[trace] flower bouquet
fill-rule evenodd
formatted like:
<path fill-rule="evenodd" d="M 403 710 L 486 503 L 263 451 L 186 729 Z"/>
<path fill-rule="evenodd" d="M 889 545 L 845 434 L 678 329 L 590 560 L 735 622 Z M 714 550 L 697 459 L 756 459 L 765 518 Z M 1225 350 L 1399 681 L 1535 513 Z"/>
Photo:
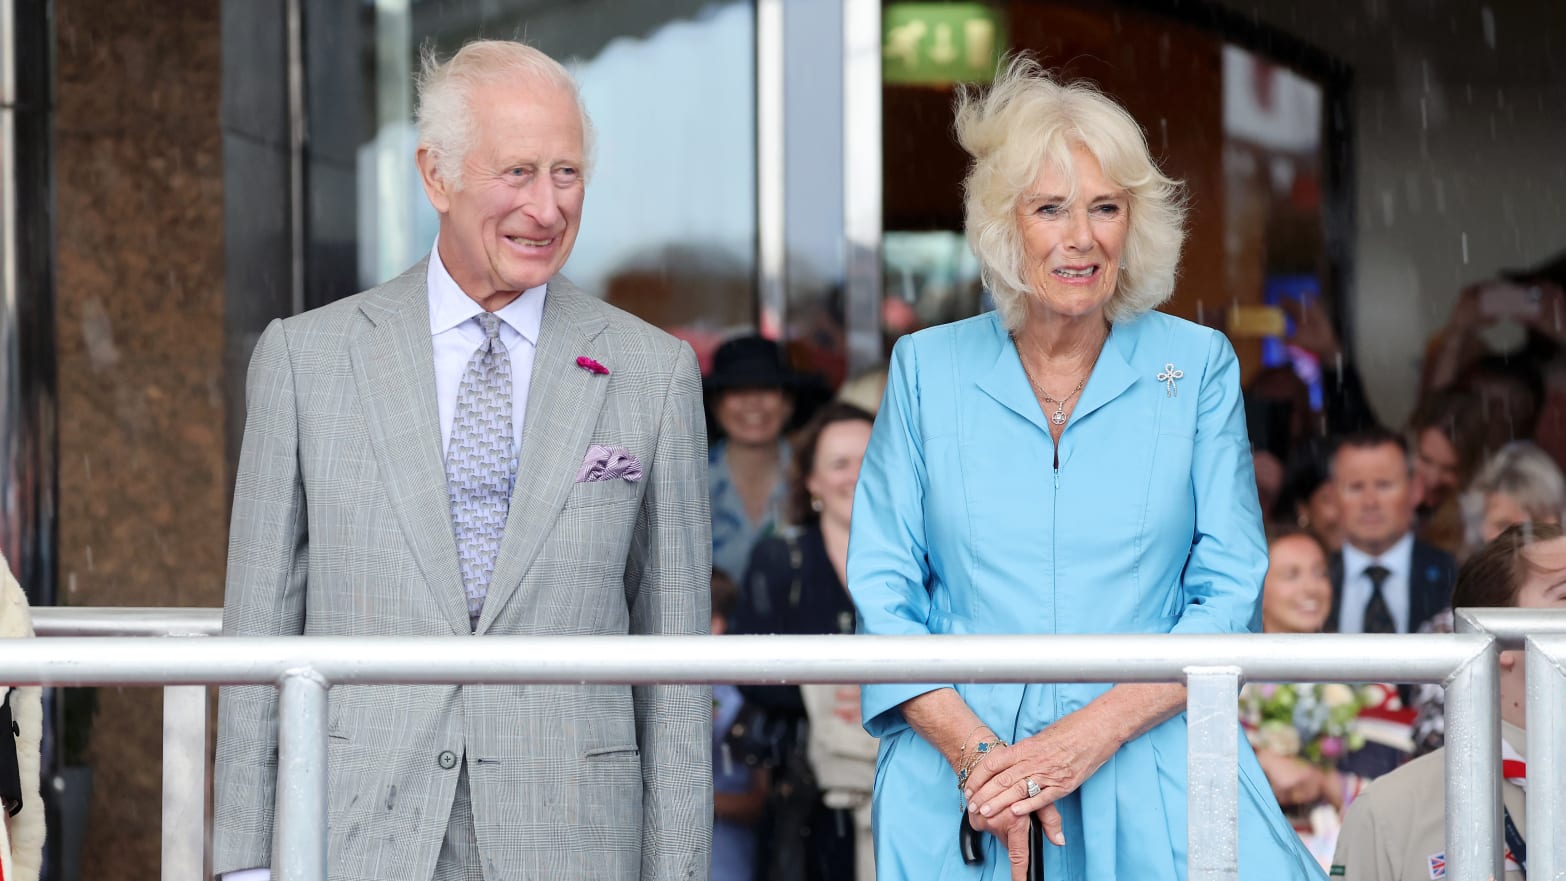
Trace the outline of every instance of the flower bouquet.
<path fill-rule="evenodd" d="M 1366 742 L 1355 721 L 1363 709 L 1379 705 L 1384 698 L 1384 688 L 1375 685 L 1356 687 L 1340 684 L 1282 684 L 1258 683 L 1245 685 L 1240 692 L 1239 715 L 1253 748 L 1264 748 L 1279 755 L 1302 758 L 1322 767 L 1331 766 L 1346 753 L 1361 748 Z"/>

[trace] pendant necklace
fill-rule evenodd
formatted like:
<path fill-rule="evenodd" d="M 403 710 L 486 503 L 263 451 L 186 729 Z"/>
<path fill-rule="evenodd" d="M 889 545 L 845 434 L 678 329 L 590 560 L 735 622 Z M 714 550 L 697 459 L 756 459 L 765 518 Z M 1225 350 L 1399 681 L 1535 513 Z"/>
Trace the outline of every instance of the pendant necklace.
<path fill-rule="evenodd" d="M 1047 417 L 1054 426 L 1063 426 L 1067 421 L 1065 410 L 1066 405 L 1083 389 L 1092 372 L 1091 365 L 1070 393 L 1063 398 L 1058 399 L 1050 395 L 1034 378 L 1024 362 L 1024 372 L 1030 383 L 1037 391 L 1045 403 L 1055 405 L 1055 411 Z M 1099 346 L 1100 352 L 1109 335 L 1107 326 L 1105 339 L 1100 341 Z M 1014 335 L 1013 340 L 1014 345 L 1018 345 L 1018 341 Z M 1093 358 L 1096 363 L 1097 356 Z"/>
<path fill-rule="evenodd" d="M 1071 392 L 1062 399 L 1057 399 L 1050 395 L 1037 381 L 1032 383 L 1046 403 L 1056 405 L 1056 411 L 1048 417 L 1050 422 L 1057 426 L 1063 425 L 1067 420 L 1065 409 L 1066 404 L 1082 390 L 1088 377 L 1084 375 Z"/>

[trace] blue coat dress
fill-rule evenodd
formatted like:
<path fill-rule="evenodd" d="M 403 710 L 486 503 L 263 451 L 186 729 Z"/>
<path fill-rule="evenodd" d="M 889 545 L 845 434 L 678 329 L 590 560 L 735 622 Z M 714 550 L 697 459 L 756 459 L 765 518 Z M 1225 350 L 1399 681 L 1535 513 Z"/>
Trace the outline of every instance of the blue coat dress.
<path fill-rule="evenodd" d="M 1237 360 L 1225 336 L 1155 311 L 1114 326 L 1061 439 L 1058 454 L 1013 343 L 994 312 L 900 339 L 893 353 L 888 389 L 863 463 L 854 508 L 847 574 L 863 632 L 875 634 L 1094 633 L 1225 633 L 1257 630 L 1267 557 L 1241 400 Z M 1046 845 L 1046 877 L 1052 881 L 1186 879 L 1186 731 L 1183 713 L 1125 745 L 1071 797 L 1061 800 L 1067 846 Z M 957 849 L 958 795 L 951 766 L 903 720 L 898 705 L 943 683 L 871 685 L 862 689 L 866 729 L 881 740 L 874 797 L 877 879 L 1008 879 L 1005 847 L 988 835 L 983 866 L 965 866 Z M 1244 880 L 1320 879 L 1322 874 L 1283 816 L 1240 730 L 1240 873 Z M 1081 684 L 957 684 L 958 694 L 1000 737 L 1016 742 L 1082 707 L 1110 686 Z"/>

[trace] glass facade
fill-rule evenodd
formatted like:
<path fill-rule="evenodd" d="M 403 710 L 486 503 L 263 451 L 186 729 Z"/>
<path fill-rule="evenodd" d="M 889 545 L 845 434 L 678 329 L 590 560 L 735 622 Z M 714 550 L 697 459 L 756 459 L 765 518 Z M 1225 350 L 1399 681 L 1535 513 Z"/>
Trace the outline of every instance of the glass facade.
<path fill-rule="evenodd" d="M 754 10 L 749 2 L 649 4 L 633 2 L 560 3 L 379 0 L 365 6 L 361 21 L 362 71 L 367 121 L 356 148 L 357 286 L 366 288 L 396 275 L 429 252 L 439 221 L 426 199 L 412 158 L 416 147 L 414 80 L 423 51 L 448 56 L 469 38 L 517 34 L 567 64 L 578 81 L 597 136 L 581 233 L 565 271 L 581 288 L 707 348 L 723 336 L 754 326 L 756 261 L 756 175 Z"/>

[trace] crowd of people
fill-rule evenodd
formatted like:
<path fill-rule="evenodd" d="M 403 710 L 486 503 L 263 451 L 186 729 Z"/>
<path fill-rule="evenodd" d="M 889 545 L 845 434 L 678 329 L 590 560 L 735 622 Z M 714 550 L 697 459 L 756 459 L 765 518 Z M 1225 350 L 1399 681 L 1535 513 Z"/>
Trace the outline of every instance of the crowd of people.
<path fill-rule="evenodd" d="M 1289 611 L 1263 617 L 1269 631 L 1368 633 L 1451 632 L 1453 607 L 1519 605 L 1556 609 L 1566 605 L 1561 590 L 1526 590 L 1532 580 L 1555 586 L 1566 574 L 1555 555 L 1566 506 L 1554 379 L 1566 365 L 1559 312 L 1566 260 L 1536 267 L 1462 290 L 1451 318 L 1426 347 L 1429 359 L 1412 414 L 1396 431 L 1383 427 L 1323 313 L 1296 314 L 1294 345 L 1334 368 L 1323 383 L 1327 406 L 1318 413 L 1298 408 L 1304 383 L 1291 373 L 1271 389 L 1256 381 L 1247 388 L 1255 412 L 1281 403 L 1313 430 L 1292 436 L 1281 469 L 1268 451 L 1256 452 L 1256 471 L 1269 531 L 1270 564 L 1263 605 Z M 1444 732 L 1441 688 L 1429 686 L 1376 689 L 1354 702 L 1353 748 L 1339 745 L 1325 761 L 1298 758 L 1299 744 L 1251 733 L 1276 795 L 1322 862 L 1353 878 L 1415 878 L 1443 863 L 1439 764 L 1410 760 L 1441 749 Z M 1522 751 L 1518 656 L 1502 657 L 1506 751 Z M 1507 878 L 1521 878 L 1521 847 L 1507 842 Z M 1508 817 L 1521 814 L 1520 795 L 1508 783 Z M 1282 474 L 1269 500 L 1264 474 Z M 1365 786 L 1385 775 L 1386 784 Z"/>
<path fill-rule="evenodd" d="M 1293 344 L 1318 356 L 1327 398 L 1319 412 L 1292 371 L 1263 370 L 1242 390 L 1240 361 L 1223 333 L 1157 311 L 1173 292 L 1187 223 L 1183 188 L 1159 169 L 1134 118 L 1092 86 L 1056 81 L 1026 56 L 1012 59 L 985 90 L 959 89 L 956 136 L 973 161 L 964 187 L 967 234 L 995 310 L 900 338 L 887 364 L 832 394 L 759 336 L 725 342 L 704 378 L 691 347 L 574 288 L 564 277 L 591 171 L 591 124 L 567 72 L 521 43 L 475 40 L 448 60 L 427 58 L 419 84 L 419 172 L 441 226 L 428 258 L 385 285 L 269 326 L 252 359 L 230 538 L 224 635 L 942 634 L 1401 633 L 1440 629 L 1453 601 L 1488 605 L 1562 605 L 1562 479 L 1545 432 L 1561 310 L 1560 282 L 1536 276 L 1472 290 L 1436 341 L 1415 417 L 1403 431 L 1382 427 L 1324 313 L 1295 302 Z M 334 686 L 328 723 L 328 873 L 333 879 L 713 878 L 725 881 L 1186 877 L 1185 690 L 1176 684 L 899 683 L 840 686 Z M 1428 837 L 1428 762 L 1408 759 L 1440 744 L 1440 696 L 1398 687 L 1256 685 L 1239 695 L 1239 878 L 1318 879 L 1328 859 L 1352 878 L 1379 877 L 1391 851 L 1419 857 Z M 269 877 L 277 761 L 277 693 L 270 687 L 226 687 L 220 696 L 212 867 L 228 881 Z M 1482 325 L 1504 317 L 1529 328 L 1523 355 L 1490 354 Z M 1520 706 L 1502 713 L 1520 731 Z"/>
<path fill-rule="evenodd" d="M 1020 265 L 1042 265 L 1031 275 L 1007 277 L 1011 255 L 983 250 L 1010 220 L 1004 207 L 1044 194 L 1120 192 L 1133 219 L 1153 215 L 1124 182 L 1148 175 L 1103 168 L 1093 142 L 1113 135 L 1080 127 L 1105 123 L 1024 66 L 999 82 L 997 97 L 965 103 L 957 131 L 976 160 L 969 186 L 969 233 L 998 295 L 999 316 L 930 331 L 899 346 L 891 368 L 866 376 L 888 407 L 872 441 L 870 427 L 880 396 L 820 410 L 790 444 L 787 428 L 818 392 L 759 338 L 729 343 L 708 382 L 715 565 L 743 557 L 748 564 L 714 576 L 739 585 L 736 611 L 724 633 L 852 633 L 856 601 L 861 632 L 1094 632 L 1138 629 L 1134 620 L 1115 620 L 1113 562 L 1097 570 L 1083 559 L 1132 538 L 1109 528 L 1087 493 L 1136 508 L 1140 488 L 1116 490 L 1113 472 L 1148 479 L 1109 421 L 1069 445 L 1056 419 L 1113 403 L 1116 390 L 1086 384 L 1105 368 L 1104 345 L 1131 336 L 1137 311 L 1118 302 L 1112 281 L 1098 302 L 1056 288 L 1055 264 L 1099 270 L 1124 245 L 1090 212 L 1078 242 L 1043 232 Z M 1135 433 L 1158 469 L 1169 434 L 1179 438 L 1176 462 L 1209 486 L 1207 499 L 1198 489 L 1192 563 L 1201 564 L 1202 541 L 1232 541 L 1224 516 L 1247 517 L 1239 481 L 1212 452 L 1193 473 L 1193 440 L 1207 430 L 1232 432 L 1242 411 L 1266 544 L 1259 624 L 1268 633 L 1402 633 L 1450 631 L 1454 605 L 1566 606 L 1561 590 L 1523 588 L 1566 578 L 1554 556 L 1566 502 L 1559 452 L 1538 430 L 1554 407 L 1546 379 L 1566 367 L 1566 337 L 1559 329 L 1563 266 L 1557 263 L 1468 288 L 1438 337 L 1411 417 L 1395 428 L 1379 417 L 1326 312 L 1313 301 L 1286 301 L 1289 349 L 1315 362 L 1321 404 L 1292 365 L 1258 370 L 1233 402 L 1220 389 L 1236 370 L 1220 356 L 1214 391 L 1198 390 L 1195 428 Z M 1252 684 L 1241 693 L 1242 715 L 1264 781 L 1315 862 L 1358 878 L 1414 878 L 1381 869 L 1389 852 L 1423 872 L 1440 853 L 1440 810 L 1424 815 L 1413 845 L 1370 829 L 1440 786 L 1439 764 L 1410 760 L 1442 748 L 1440 687 Z M 744 835 L 748 863 L 714 878 L 872 878 L 876 862 L 851 855 L 869 846 L 864 808 L 872 798 L 875 746 L 858 736 L 860 762 L 834 766 L 797 747 L 814 729 L 859 719 L 860 690 L 846 687 L 812 703 L 809 688 L 757 687 L 739 690 L 785 737 L 767 753 L 745 752 L 768 792 Z M 889 762 L 882 822 L 899 827 L 877 850 L 883 877 L 927 877 L 918 868 L 951 859 L 937 809 L 927 824 L 907 823 L 942 775 L 960 774 L 976 728 L 997 746 L 1028 737 L 1026 717 L 1059 723 L 1058 711 L 1028 709 L 1037 700 L 1079 710 L 1099 695 L 1061 699 L 1065 687 L 1018 686 L 1003 704 L 925 729 L 914 704 L 940 692 L 927 685 L 866 687 L 862 713 L 872 733 L 921 741 L 896 748 L 907 768 Z M 1046 159 L 1026 168 L 1022 186 L 992 191 L 1008 138 L 1038 134 Z M 1047 829 L 1052 840 L 1095 834 L 1090 816 L 1111 816 L 1127 807 L 1103 796 Z M 1064 877 L 1100 877 L 1116 847 L 1107 839 L 1063 863 Z M 728 359 L 766 350 L 768 381 L 736 392 Z M 1528 342 L 1521 351 L 1495 352 L 1483 343 L 1487 325 L 1522 324 Z M 1000 421 L 943 389 L 945 383 L 969 381 L 1007 410 Z M 1062 467 L 1101 448 L 1107 458 L 1086 466 L 1083 497 L 1062 496 Z M 1068 576 L 1097 599 L 1076 621 L 1059 613 Z M 1077 371 L 1056 371 L 1029 346 L 1040 339 L 1079 355 Z M 747 509 L 728 497 L 737 461 L 755 462 Z M 857 573 L 848 556 L 853 490 L 862 464 L 866 471 L 854 544 Z M 1508 714 L 1507 751 L 1521 751 L 1519 698 Z M 738 740 L 718 734 L 715 761 L 733 762 Z M 1226 557 L 1223 578 L 1245 579 L 1244 555 Z M 1062 135 L 1051 115 L 1070 115 L 1080 141 Z M 801 787 L 820 793 L 813 813 L 797 807 Z M 1518 289 L 1538 309 L 1497 306 Z M 1078 779 L 1060 788 L 1088 800 L 1092 782 Z M 901 757 L 923 746 L 946 760 Z M 722 545 L 749 536 L 749 556 Z M 991 687 L 957 686 L 964 701 Z M 1506 656 L 1507 676 L 1521 675 L 1516 656 Z M 1041 601 L 1057 614 L 1029 620 Z M 1008 316 L 1007 281 L 1020 295 Z M 995 324 L 1013 347 L 994 347 Z M 1081 380 L 1062 400 L 1047 393 Z M 1122 742 L 1114 761 L 1133 765 Z M 1242 613 L 1226 629 L 1246 630 Z"/>
<path fill-rule="evenodd" d="M 1268 546 L 1259 620 L 1266 633 L 1450 633 L 1455 606 L 1566 607 L 1566 543 L 1559 526 L 1566 514 L 1566 480 L 1557 461 L 1526 433 L 1491 435 L 1483 396 L 1465 390 L 1429 389 L 1402 430 L 1389 430 L 1376 420 L 1351 365 L 1339 361 L 1345 379 L 1331 388 L 1326 408 L 1290 414 L 1303 428 L 1276 469 L 1280 478 L 1270 499 L 1265 478 L 1273 453 L 1251 445 Z M 775 343 L 746 337 L 721 347 L 707 384 L 714 535 L 714 633 L 848 634 L 856 631 L 854 596 L 848 591 L 848 554 L 854 495 L 887 375 L 876 369 L 843 389 L 846 398 L 874 389 L 863 407 L 838 399 L 823 405 L 809 377 L 790 369 Z M 1419 757 L 1442 749 L 1442 690 L 1436 686 L 1284 686 L 1253 682 L 1241 693 L 1248 733 L 1266 782 L 1302 841 L 1322 867 L 1347 866 L 1351 878 L 1414 878 L 1382 869 L 1379 854 L 1401 847 L 1396 858 L 1423 870 L 1441 852 L 1440 763 Z M 746 799 L 717 806 L 713 879 L 872 879 L 870 807 L 877 741 L 859 730 L 861 691 L 853 687 L 731 687 L 715 718 L 715 778 L 737 782 Z M 1506 751 L 1516 757 L 1523 749 L 1519 655 L 1502 657 Z M 743 495 L 735 491 L 734 462 L 759 460 L 767 467 Z M 1248 404 L 1282 383 L 1275 372 L 1261 374 L 1246 390 Z M 1507 783 L 1508 816 L 1522 816 L 1520 788 Z M 1320 720 L 1299 724 L 1298 706 L 1320 701 Z M 719 558 L 747 560 L 731 573 L 716 565 Z M 1381 827 L 1390 823 L 1405 837 L 1393 842 Z M 1417 821 L 1404 817 L 1416 803 L 1427 808 Z M 1296 328 L 1316 320 L 1295 309 Z M 1306 329 L 1335 346 L 1330 330 Z M 1368 796 L 1344 826 L 1346 808 Z M 1286 729 L 1273 724 L 1279 708 L 1288 719 Z M 745 496 L 769 503 L 744 507 Z M 944 618 L 931 608 L 924 621 Z"/>

